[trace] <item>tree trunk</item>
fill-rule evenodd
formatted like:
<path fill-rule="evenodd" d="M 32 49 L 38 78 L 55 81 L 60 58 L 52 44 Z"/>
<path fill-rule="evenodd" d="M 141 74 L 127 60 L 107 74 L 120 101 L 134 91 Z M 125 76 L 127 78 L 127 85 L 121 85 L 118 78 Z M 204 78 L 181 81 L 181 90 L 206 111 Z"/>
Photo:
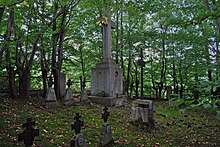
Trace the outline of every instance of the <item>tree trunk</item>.
<path fill-rule="evenodd" d="M 166 27 L 165 30 L 161 24 L 161 28 L 162 42 L 162 52 L 161 71 L 160 78 L 160 82 L 158 82 L 156 83 L 158 87 L 158 98 L 161 99 L 162 97 L 162 92 L 164 85 L 166 73 L 166 65 L 165 50 L 165 41 Z"/>
<path fill-rule="evenodd" d="M 127 74 L 126 83 L 126 89 L 125 89 L 127 94 L 129 95 L 129 91 L 130 81 L 130 76 L 131 62 L 131 57 L 132 43 L 129 38 L 129 43 L 128 41 L 129 47 L 129 53 L 128 57 L 129 55 L 128 60 Z M 128 35 L 130 37 L 130 32 L 129 30 Z"/>
<path fill-rule="evenodd" d="M 6 7 L 0 7 L 0 25 L 3 17 L 3 16 L 5 8 Z"/>
<path fill-rule="evenodd" d="M 175 57 L 175 48 L 173 44 L 173 65 L 172 63 L 173 69 L 173 82 L 174 90 L 174 94 L 178 94 L 178 85 L 176 71 Z"/>
<path fill-rule="evenodd" d="M 139 97 L 138 92 L 139 83 L 138 74 L 138 70 L 137 65 L 134 61 L 135 71 L 135 97 L 138 98 Z"/>
<path fill-rule="evenodd" d="M 118 0 L 116 2 L 117 11 L 116 16 L 116 54 L 115 58 L 116 60 L 116 64 L 120 63 L 118 62 L 119 56 L 119 12 L 118 8 L 119 10 L 118 5 Z"/>
<path fill-rule="evenodd" d="M 123 77 L 125 80 L 126 82 L 126 79 L 124 67 L 124 62 L 123 55 L 124 57 L 123 52 L 123 30 L 124 32 L 123 25 L 123 0 L 121 0 L 121 9 L 120 24 L 121 33 L 120 36 L 120 53 L 121 67 L 123 71 Z"/>
<path fill-rule="evenodd" d="M 199 99 L 199 93 L 198 86 L 199 82 L 198 84 L 199 81 L 197 72 L 195 75 L 195 85 L 193 90 L 194 98 L 195 99 Z"/>
<path fill-rule="evenodd" d="M 79 51 L 80 49 L 80 60 L 82 72 L 82 76 L 80 78 L 80 83 L 81 87 L 80 85 L 82 91 L 84 88 L 85 90 L 86 84 L 85 69 L 85 65 L 83 57 L 83 53 L 82 48 L 84 47 L 80 46 Z"/>
<path fill-rule="evenodd" d="M 44 48 L 43 50 L 43 46 L 41 49 L 41 68 L 42 76 L 43 84 L 43 88 L 44 94 L 43 92 L 43 97 L 46 98 L 47 92 L 47 80 L 48 68 L 46 58 L 46 54 Z"/>
<path fill-rule="evenodd" d="M 217 35 L 218 37 L 220 34 L 220 17 L 218 16 L 216 16 L 215 18 L 216 22 L 216 23 L 215 27 L 213 24 L 213 27 L 216 28 L 216 32 L 217 31 L 215 35 L 216 36 L 216 60 L 217 64 L 216 69 L 216 79 L 217 81 L 220 77 L 219 71 L 220 67 L 220 63 L 219 59 L 220 57 L 219 53 L 220 55 L 219 46 L 219 42 L 218 40 L 220 39 L 217 39 Z M 216 11 L 218 10 L 215 8 L 218 8 L 217 5 L 215 1 L 212 1 L 212 6 L 209 2 L 209 0 L 206 0 L 204 1 L 207 8 L 210 13 L 212 13 Z M 216 94 L 220 94 L 220 86 L 217 86 L 217 88 L 215 92 L 214 93 Z M 211 77 L 211 71 L 208 71 L 209 81 Z M 211 91 L 213 91 L 212 89 Z"/>
<path fill-rule="evenodd" d="M 19 74 L 19 98 L 23 99 L 27 99 L 29 95 L 30 80 L 30 72 L 29 70 L 25 70 L 20 76 Z"/>
<path fill-rule="evenodd" d="M 132 79 L 130 86 L 130 93 L 129 97 L 132 98 L 133 98 L 133 93 L 134 81 Z"/>
<path fill-rule="evenodd" d="M 54 78 L 54 87 L 57 99 L 60 100 L 62 100 L 63 96 L 61 95 L 60 78 L 61 71 L 62 67 L 63 57 L 63 49 L 65 33 L 66 22 L 67 12 L 67 5 L 62 6 L 61 10 L 58 13 L 58 7 L 59 9 L 58 3 L 56 0 L 54 3 L 54 10 L 52 26 L 52 30 L 58 33 L 54 33 L 52 36 L 53 44 L 52 43 L 53 48 L 52 53 L 52 71 Z M 59 28 L 59 32 L 57 32 L 58 27 L 57 25 L 58 21 L 59 23 L 58 16 L 62 16 Z"/>
<path fill-rule="evenodd" d="M 179 89 L 180 98 L 183 98 L 184 86 L 183 87 L 184 80 L 183 82 L 184 76 L 183 78 L 182 64 L 180 60 L 178 67 L 179 65 L 179 71 L 178 69 L 179 75 L 180 82 L 179 80 L 180 84 L 180 91 Z M 187 82 L 186 81 L 186 83 L 187 83 Z"/>
<path fill-rule="evenodd" d="M 9 85 L 10 94 L 9 94 L 11 98 L 16 99 L 17 97 L 17 90 L 15 84 L 15 72 L 13 66 L 12 68 L 11 58 L 10 49 L 9 51 L 10 43 L 10 38 L 12 31 L 14 20 L 14 12 L 13 8 L 10 7 L 9 10 L 9 15 L 8 20 L 7 29 L 5 37 L 5 43 L 4 47 L 6 52 L 6 63 L 7 61 L 6 67 L 8 75 Z"/>

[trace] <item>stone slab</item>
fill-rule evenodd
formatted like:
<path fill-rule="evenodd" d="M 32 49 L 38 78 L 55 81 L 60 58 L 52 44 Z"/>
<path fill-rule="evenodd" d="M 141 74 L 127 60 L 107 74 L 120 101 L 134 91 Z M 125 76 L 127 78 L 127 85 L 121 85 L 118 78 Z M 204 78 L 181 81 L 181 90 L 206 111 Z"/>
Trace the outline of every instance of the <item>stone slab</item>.
<path fill-rule="evenodd" d="M 100 138 L 100 142 L 101 146 L 104 146 L 110 143 L 111 143 L 112 139 L 112 132 L 110 124 L 106 123 L 104 123 L 101 128 Z"/>
<path fill-rule="evenodd" d="M 150 132 L 153 130 L 154 130 L 155 127 L 153 115 L 153 101 L 149 100 L 143 100 L 139 99 L 135 101 L 133 101 L 132 105 L 132 109 L 131 113 L 132 123 L 134 127 L 137 127 L 137 129 Z"/>
<path fill-rule="evenodd" d="M 64 100 L 66 101 L 74 99 L 73 98 L 73 93 L 71 89 L 72 88 L 68 88 L 65 95 L 65 99 Z"/>
<path fill-rule="evenodd" d="M 90 101 L 95 103 L 100 104 L 107 106 L 114 106 L 116 102 L 117 98 L 115 97 L 116 98 L 110 97 L 104 97 L 92 96 L 88 96 L 88 97 Z"/>
<path fill-rule="evenodd" d="M 128 102 L 127 98 L 124 96 L 120 96 L 120 97 L 116 99 L 115 106 L 116 107 L 125 106 Z"/>
<path fill-rule="evenodd" d="M 49 87 L 48 90 L 46 97 L 46 101 L 57 101 L 56 94 L 55 93 L 55 89 L 51 87 Z"/>
<path fill-rule="evenodd" d="M 88 97 L 87 93 L 85 89 L 82 89 L 80 97 L 80 102 L 87 102 L 88 101 Z"/>

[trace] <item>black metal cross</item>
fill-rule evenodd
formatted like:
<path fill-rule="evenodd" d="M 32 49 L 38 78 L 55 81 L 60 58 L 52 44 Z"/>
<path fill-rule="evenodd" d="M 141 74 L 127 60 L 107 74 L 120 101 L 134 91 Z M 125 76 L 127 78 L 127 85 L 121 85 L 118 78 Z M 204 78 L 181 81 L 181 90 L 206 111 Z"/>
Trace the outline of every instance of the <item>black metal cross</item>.
<path fill-rule="evenodd" d="M 27 122 L 23 124 L 22 125 L 23 129 L 24 128 L 26 127 L 26 131 L 25 129 L 22 133 L 18 134 L 18 141 L 22 141 L 23 139 L 25 146 L 26 147 L 31 147 L 33 144 L 34 138 L 37 136 L 39 136 L 39 129 L 35 129 L 31 126 L 35 125 L 35 121 L 32 121 L 32 118 L 27 118 Z"/>
<path fill-rule="evenodd" d="M 69 79 L 68 78 L 67 85 L 69 89 L 72 84 L 72 81 Z"/>
<path fill-rule="evenodd" d="M 80 131 L 81 127 L 85 124 L 84 123 L 80 114 L 78 113 L 76 113 L 76 116 L 74 118 L 75 121 L 74 124 L 71 125 L 71 129 L 73 130 L 74 128 L 75 132 L 76 135 L 80 133 Z"/>
<path fill-rule="evenodd" d="M 138 60 L 138 64 L 141 68 L 141 99 L 143 99 L 143 68 L 145 67 L 145 63 L 143 59 L 143 50 L 141 47 L 140 54 L 140 59 Z"/>
<path fill-rule="evenodd" d="M 103 110 L 105 112 L 102 112 L 102 118 L 104 121 L 104 123 L 106 123 L 110 114 L 110 112 L 108 112 L 108 109 L 106 105 Z"/>
<path fill-rule="evenodd" d="M 52 76 L 50 76 L 48 82 L 48 87 L 52 87 L 54 83 L 53 80 Z"/>

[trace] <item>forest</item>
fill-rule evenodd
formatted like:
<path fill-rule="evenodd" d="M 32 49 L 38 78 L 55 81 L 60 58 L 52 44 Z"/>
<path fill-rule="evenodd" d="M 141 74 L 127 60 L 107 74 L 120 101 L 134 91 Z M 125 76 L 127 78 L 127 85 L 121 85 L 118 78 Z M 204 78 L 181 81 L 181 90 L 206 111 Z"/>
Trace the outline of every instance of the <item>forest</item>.
<path fill-rule="evenodd" d="M 192 98 L 197 99 L 202 98 L 211 99 L 219 98 L 220 92 L 220 56 L 219 42 L 220 40 L 220 30 L 219 1 L 213 0 L 180 0 L 162 1 L 158 0 L 154 1 L 142 0 L 117 0 L 113 1 L 93 0 L 88 1 L 82 0 L 49 0 L 45 1 L 35 0 L 2 0 L 0 3 L 0 23 L 1 27 L 0 34 L 0 66 L 1 77 L 0 82 L 7 87 L 11 97 L 15 99 L 19 98 L 26 99 L 30 90 L 43 89 L 46 93 L 47 85 L 47 79 L 50 75 L 54 76 L 56 91 L 59 91 L 59 77 L 61 73 L 65 73 L 68 79 L 72 79 L 75 92 L 80 90 L 79 82 L 80 76 L 85 81 L 88 91 L 90 88 L 90 73 L 95 64 L 101 60 L 102 54 L 102 27 L 97 25 L 98 19 L 102 12 L 106 10 L 105 3 L 109 3 L 112 14 L 112 19 L 115 23 L 116 27 L 112 32 L 112 57 L 115 61 L 123 70 L 124 91 L 130 96 L 140 97 L 140 67 L 137 62 L 141 57 L 141 49 L 144 63 L 143 72 L 143 89 L 145 97 L 165 98 L 165 92 L 167 87 L 172 87 L 173 93 L 182 98 Z"/>
<path fill-rule="evenodd" d="M 103 123 L 99 115 L 108 110 L 109 123 L 112 127 L 113 146 L 216 146 L 220 146 L 220 122 L 220 5 L 220 0 L 0 0 L 0 138 L 0 146 L 22 146 L 22 142 L 18 142 L 19 134 L 22 130 L 21 124 L 32 119 L 36 121 L 36 128 L 40 128 L 34 141 L 34 146 L 69 146 L 74 132 L 71 128 L 77 112 L 84 121 L 82 132 L 86 137 L 86 142 L 91 146 L 99 146 L 98 142 L 100 138 L 100 127 Z M 83 92 L 91 96 L 92 83 L 91 72 L 98 63 L 103 60 L 103 34 L 103 30 L 110 20 L 115 23 L 114 29 L 111 29 L 111 57 L 122 70 L 123 92 L 128 101 L 124 106 L 104 108 L 103 106 L 95 103 L 82 103 L 78 101 Z M 149 112 L 145 117 L 151 117 L 153 126 L 149 132 L 143 132 L 142 128 L 136 128 L 132 121 L 133 104 L 137 99 L 146 100 Z M 61 92 L 62 84 L 60 79 L 64 74 L 66 77 L 66 81 L 70 79 L 72 83 L 67 87 L 73 91 L 70 96 L 74 99 L 74 104 L 70 106 L 63 105 L 63 96 Z M 48 109 L 42 105 L 48 97 L 48 92 L 51 87 L 50 80 L 52 76 L 56 98 L 59 103 L 59 107 Z M 112 15 L 110 19 L 104 16 L 105 12 Z"/>

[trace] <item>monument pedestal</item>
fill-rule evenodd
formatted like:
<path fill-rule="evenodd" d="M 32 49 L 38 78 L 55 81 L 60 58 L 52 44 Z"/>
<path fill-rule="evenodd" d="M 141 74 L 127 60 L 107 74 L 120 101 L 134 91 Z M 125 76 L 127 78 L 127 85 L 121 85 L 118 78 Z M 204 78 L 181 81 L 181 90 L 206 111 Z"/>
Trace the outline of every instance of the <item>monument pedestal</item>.
<path fill-rule="evenodd" d="M 123 72 L 122 69 L 119 68 L 117 64 L 114 63 L 112 59 L 105 59 L 102 63 L 98 63 L 95 68 L 92 69 L 91 74 L 91 95 L 89 98 L 92 102 L 113 106 L 115 103 L 118 97 L 123 94 L 123 82 L 122 77 Z"/>

